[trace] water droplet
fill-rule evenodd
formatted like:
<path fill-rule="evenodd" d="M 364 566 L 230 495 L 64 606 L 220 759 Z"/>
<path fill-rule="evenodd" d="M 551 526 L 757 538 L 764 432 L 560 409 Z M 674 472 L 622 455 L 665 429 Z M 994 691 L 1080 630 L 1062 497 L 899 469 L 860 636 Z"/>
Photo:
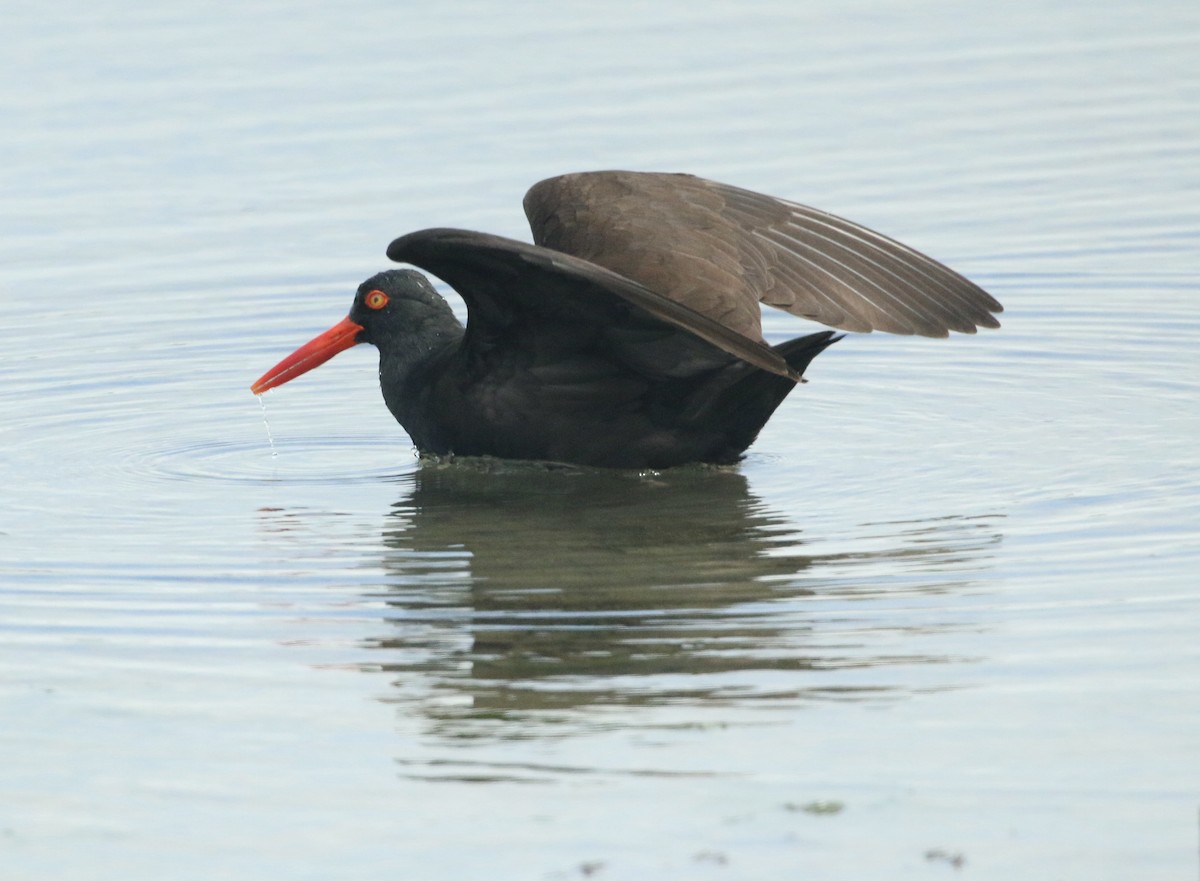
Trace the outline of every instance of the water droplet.
<path fill-rule="evenodd" d="M 268 440 L 271 450 L 271 454 L 272 458 L 278 458 L 278 452 L 274 442 L 267 415 L 267 410 L 264 395 L 257 395 L 258 400 L 262 411 L 263 420 Z"/>

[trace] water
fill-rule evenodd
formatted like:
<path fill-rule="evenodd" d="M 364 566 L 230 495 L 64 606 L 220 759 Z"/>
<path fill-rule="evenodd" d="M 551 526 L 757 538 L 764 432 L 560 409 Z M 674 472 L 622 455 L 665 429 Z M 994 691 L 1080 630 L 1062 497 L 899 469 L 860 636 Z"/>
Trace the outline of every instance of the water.
<path fill-rule="evenodd" d="M 0 147 L 0 481 L 0 874 L 6 879 L 513 878 L 1195 878 L 1200 800 L 1200 469 L 1196 287 L 1200 210 L 1200 15 L 1193 4 L 1014 4 L 993 12 L 953 5 L 775 4 L 561 7 L 363 3 L 195 5 L 14 5 L 4 15 Z M 515 465 L 420 463 L 378 398 L 373 354 L 362 347 L 266 397 L 272 445 L 247 384 L 283 355 L 339 319 L 396 234 L 446 224 L 526 238 L 519 203 L 526 186 L 555 172 L 607 167 L 689 171 L 838 211 L 934 254 L 989 288 L 1007 307 L 1002 331 L 938 341 L 853 336 L 824 353 L 739 467 L 637 475 Z M 775 342 L 811 329 L 773 314 L 766 329 Z"/>

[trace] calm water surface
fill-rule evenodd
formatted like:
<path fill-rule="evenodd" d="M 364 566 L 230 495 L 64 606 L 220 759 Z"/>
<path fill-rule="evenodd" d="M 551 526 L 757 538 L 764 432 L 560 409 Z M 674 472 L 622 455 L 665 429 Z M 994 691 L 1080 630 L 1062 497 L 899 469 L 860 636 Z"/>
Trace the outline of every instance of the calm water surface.
<path fill-rule="evenodd" d="M 783 878 L 1180 879 L 1200 872 L 1200 318 L 1200 11 L 1194 3 L 1011 5 L 993 14 L 954 4 L 608 4 L 547 11 L 536 4 L 167 4 L 117 3 L 11 7 L 0 40 L 0 335 L 0 875 L 5 879 L 778 879 Z M 508 464 L 419 462 L 378 398 L 373 351 L 363 346 L 267 398 L 265 412 L 246 388 L 268 365 L 344 315 L 357 282 L 383 267 L 386 242 L 409 229 L 450 224 L 523 237 L 523 189 L 548 174 L 599 167 L 685 170 L 821 206 L 882 229 L 956 266 L 1007 304 L 1002 331 L 939 341 L 852 336 L 823 355 L 739 467 L 635 474 Z M 810 329 L 788 316 L 768 318 L 776 342 Z"/>

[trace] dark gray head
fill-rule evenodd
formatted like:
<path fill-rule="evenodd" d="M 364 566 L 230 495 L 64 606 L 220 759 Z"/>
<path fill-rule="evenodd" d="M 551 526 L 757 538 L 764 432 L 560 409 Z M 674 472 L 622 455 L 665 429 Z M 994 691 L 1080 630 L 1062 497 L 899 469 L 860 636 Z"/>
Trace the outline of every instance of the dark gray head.
<path fill-rule="evenodd" d="M 389 355 L 395 347 L 409 347 L 424 348 L 424 342 L 443 338 L 446 333 L 461 334 L 461 326 L 449 305 L 422 274 L 412 269 L 397 269 L 381 272 L 364 281 L 358 288 L 348 318 L 362 328 L 355 341 L 373 344 Z"/>

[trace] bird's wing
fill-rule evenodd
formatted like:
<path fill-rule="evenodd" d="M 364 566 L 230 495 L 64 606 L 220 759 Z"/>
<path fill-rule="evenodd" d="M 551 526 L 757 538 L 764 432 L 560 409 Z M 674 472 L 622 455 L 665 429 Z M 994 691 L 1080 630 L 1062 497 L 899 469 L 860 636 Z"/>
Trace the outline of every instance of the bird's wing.
<path fill-rule="evenodd" d="M 613 171 L 571 174 L 544 180 L 530 189 L 523 203 L 537 244 L 596 263 L 689 307 L 752 339 L 761 339 L 760 301 L 835 328 L 857 332 L 882 331 L 944 338 L 951 331 L 974 333 L 977 327 L 999 327 L 993 313 L 1002 312 L 1001 304 L 969 280 L 927 256 L 867 228 L 823 211 L 689 175 Z"/>
<path fill-rule="evenodd" d="M 451 285 L 465 301 L 469 314 L 464 344 L 468 357 L 485 360 L 508 353 L 546 366 L 559 362 L 566 354 L 578 359 L 588 354 L 617 361 L 652 376 L 685 376 L 727 365 L 734 356 L 770 372 L 799 380 L 779 353 L 701 313 L 610 270 L 566 253 L 493 235 L 454 229 L 427 229 L 398 238 L 387 249 L 388 258 L 423 268 Z"/>

